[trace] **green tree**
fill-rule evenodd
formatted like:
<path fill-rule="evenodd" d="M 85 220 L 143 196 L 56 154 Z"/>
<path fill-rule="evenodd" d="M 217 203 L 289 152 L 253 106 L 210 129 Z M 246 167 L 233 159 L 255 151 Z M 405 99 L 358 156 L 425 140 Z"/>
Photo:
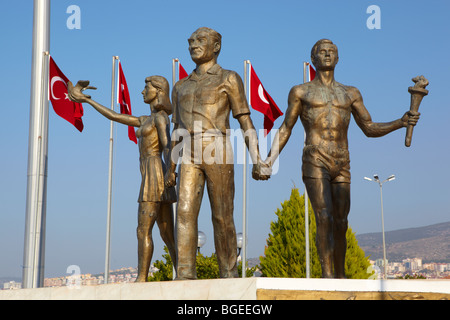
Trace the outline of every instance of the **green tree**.
<path fill-rule="evenodd" d="M 270 277 L 285 277 L 302 278 L 306 277 L 305 230 L 305 203 L 304 196 L 300 196 L 299 192 L 297 188 L 292 188 L 290 199 L 285 201 L 281 205 L 281 209 L 276 210 L 277 221 L 271 221 L 271 233 L 268 237 L 264 255 L 260 257 L 260 268 L 263 276 Z M 347 234 L 346 273 L 347 278 L 368 278 L 371 274 L 367 273 L 367 268 L 371 265 L 362 250 L 358 245 L 355 236 L 349 227 Z M 320 278 L 322 273 L 319 259 L 315 243 L 316 229 L 315 219 L 312 209 L 309 212 L 309 232 L 310 254 L 310 276 L 313 278 Z"/>
<path fill-rule="evenodd" d="M 196 258 L 197 279 L 214 279 L 219 278 L 219 269 L 216 254 L 214 253 L 209 257 L 203 255 L 199 253 Z M 164 248 L 165 254 L 162 255 L 166 262 L 160 260 L 156 260 L 153 265 L 159 270 L 152 275 L 153 276 L 149 276 L 148 281 L 167 281 L 172 280 L 173 276 L 173 265 L 166 245 Z M 252 277 L 256 270 L 256 266 L 251 268 L 247 268 L 246 273 L 246 277 Z M 239 262 L 238 267 L 238 272 L 241 276 L 242 268 L 242 262 Z"/>
<path fill-rule="evenodd" d="M 264 255 L 260 257 L 260 269 L 263 276 L 272 277 L 292 277 L 301 278 L 306 277 L 305 250 L 305 221 L 304 217 L 305 211 L 304 200 L 304 196 L 300 196 L 298 189 L 294 188 L 291 193 L 290 199 L 282 203 L 281 208 L 276 211 L 277 220 L 271 222 L 270 228 L 272 232 L 268 237 Z M 315 239 L 315 220 L 311 209 L 309 212 L 309 229 L 310 247 L 311 277 L 321 277 L 321 268 L 317 253 L 316 247 L 311 243 L 311 239 Z"/>
<path fill-rule="evenodd" d="M 148 277 L 148 281 L 168 281 L 173 279 L 173 265 L 167 246 L 164 246 L 164 252 L 163 257 L 165 260 L 165 262 L 161 260 L 156 260 L 153 265 L 154 267 L 158 269 L 158 271 L 154 273 L 150 276 Z"/>
<path fill-rule="evenodd" d="M 219 278 L 219 269 L 216 254 L 214 253 L 209 257 L 202 255 L 204 254 L 198 253 L 196 258 L 196 262 L 197 278 L 200 279 L 215 279 Z"/>
<path fill-rule="evenodd" d="M 347 279 L 368 279 L 372 274 L 373 276 L 374 271 L 369 272 L 369 268 L 371 265 L 368 257 L 365 256 L 365 253 L 359 246 L 355 235 L 349 226 L 346 234 L 347 244 L 345 272 Z"/>

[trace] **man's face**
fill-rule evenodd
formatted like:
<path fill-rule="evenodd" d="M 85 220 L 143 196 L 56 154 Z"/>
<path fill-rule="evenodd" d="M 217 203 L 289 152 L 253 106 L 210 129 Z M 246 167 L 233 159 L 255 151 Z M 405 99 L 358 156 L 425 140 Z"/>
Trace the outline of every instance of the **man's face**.
<path fill-rule="evenodd" d="M 339 59 L 337 49 L 334 44 L 324 43 L 319 45 L 315 54 L 314 60 L 314 64 L 318 70 L 334 70 L 335 67 Z"/>
<path fill-rule="evenodd" d="M 219 46 L 219 44 L 214 42 L 212 37 L 210 36 L 208 32 L 204 31 L 197 31 L 199 32 L 194 32 L 188 40 L 189 44 L 189 51 L 192 59 L 196 64 L 203 63 L 207 62 L 215 58 L 215 51 L 216 53 Z"/>

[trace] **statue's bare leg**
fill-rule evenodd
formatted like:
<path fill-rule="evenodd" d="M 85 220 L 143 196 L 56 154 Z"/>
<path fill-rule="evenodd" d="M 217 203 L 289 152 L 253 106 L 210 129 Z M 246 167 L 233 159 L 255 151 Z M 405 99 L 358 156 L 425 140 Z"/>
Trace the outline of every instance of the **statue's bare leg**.
<path fill-rule="evenodd" d="M 161 237 L 167 247 L 172 261 L 176 271 L 176 251 L 174 235 L 174 225 L 172 203 L 161 203 L 160 213 L 157 217 L 157 222 L 160 232 Z"/>
<path fill-rule="evenodd" d="M 304 182 L 315 214 L 317 230 L 316 235 L 316 244 L 322 268 L 322 278 L 333 278 L 333 250 L 334 246 L 333 227 L 333 215 L 332 190 L 330 181 L 328 179 L 320 178 L 310 178 L 304 177 Z"/>
<path fill-rule="evenodd" d="M 138 276 L 135 282 L 145 282 L 147 278 L 153 252 L 154 246 L 152 238 L 152 230 L 157 217 L 160 206 L 160 202 L 140 202 L 138 212 L 138 225 L 137 229 L 138 249 Z"/>
<path fill-rule="evenodd" d="M 350 183 L 336 183 L 332 185 L 333 209 L 333 224 L 334 246 L 334 260 L 335 278 L 345 278 L 345 256 L 347 247 L 346 234 L 348 227 L 348 222 L 347 218 L 350 210 Z"/>

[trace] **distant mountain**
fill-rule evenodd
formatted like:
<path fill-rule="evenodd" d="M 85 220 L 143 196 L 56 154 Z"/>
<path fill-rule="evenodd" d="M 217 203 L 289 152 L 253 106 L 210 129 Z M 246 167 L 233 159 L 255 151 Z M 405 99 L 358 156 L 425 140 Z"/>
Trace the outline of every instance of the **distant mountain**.
<path fill-rule="evenodd" d="M 421 258 L 426 262 L 435 262 L 450 263 L 450 222 L 446 222 L 427 226 L 415 228 L 411 228 L 385 232 L 386 250 L 386 254 L 388 261 L 395 262 L 400 262 L 404 259 L 409 258 Z M 374 260 L 383 258 L 382 233 L 371 233 L 356 235 L 359 245 L 365 252 L 366 256 L 370 255 L 370 259 Z"/>

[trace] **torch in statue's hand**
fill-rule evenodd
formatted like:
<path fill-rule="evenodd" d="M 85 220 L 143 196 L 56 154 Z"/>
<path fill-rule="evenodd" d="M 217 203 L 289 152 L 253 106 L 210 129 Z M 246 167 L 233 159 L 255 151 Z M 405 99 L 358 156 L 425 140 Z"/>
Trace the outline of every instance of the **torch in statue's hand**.
<path fill-rule="evenodd" d="M 423 76 L 417 76 L 411 80 L 416 84 L 412 87 L 409 87 L 408 90 L 411 95 L 411 99 L 410 112 L 416 114 L 417 114 L 421 102 L 424 96 L 428 94 L 428 90 L 424 89 L 430 82 Z M 413 129 L 414 125 L 408 124 L 405 141 L 405 146 L 409 147 L 411 144 Z"/>

